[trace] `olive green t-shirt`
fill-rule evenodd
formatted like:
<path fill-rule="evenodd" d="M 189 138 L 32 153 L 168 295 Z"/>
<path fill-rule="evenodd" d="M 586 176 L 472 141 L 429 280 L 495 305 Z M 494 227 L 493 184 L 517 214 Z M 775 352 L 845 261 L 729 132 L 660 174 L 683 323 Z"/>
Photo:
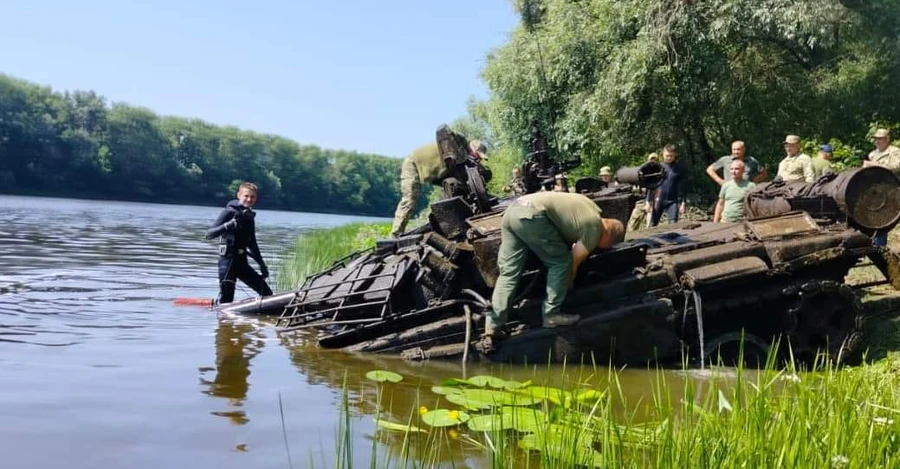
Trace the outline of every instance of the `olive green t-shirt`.
<path fill-rule="evenodd" d="M 592 200 L 581 194 L 558 192 L 539 192 L 522 196 L 521 199 L 530 201 L 536 210 L 542 210 L 558 230 L 566 243 L 571 244 L 580 241 L 590 253 L 596 248 L 603 230 L 601 219 L 601 210 Z"/>
<path fill-rule="evenodd" d="M 436 184 L 441 182 L 447 175 L 447 171 L 446 166 L 441 156 L 437 143 L 433 142 L 418 148 L 408 157 L 415 163 L 416 169 L 419 176 L 419 181 L 422 183 Z"/>
<path fill-rule="evenodd" d="M 832 168 L 830 161 L 816 155 L 812 160 L 813 169 L 815 174 L 815 178 L 820 177 L 827 170 L 831 170 Z"/>
<path fill-rule="evenodd" d="M 736 181 L 732 180 L 725 183 L 720 189 L 719 198 L 724 199 L 724 206 L 722 214 L 722 221 L 731 222 L 737 222 L 744 218 L 744 200 L 747 192 L 754 188 L 756 184 L 746 180 Z"/>

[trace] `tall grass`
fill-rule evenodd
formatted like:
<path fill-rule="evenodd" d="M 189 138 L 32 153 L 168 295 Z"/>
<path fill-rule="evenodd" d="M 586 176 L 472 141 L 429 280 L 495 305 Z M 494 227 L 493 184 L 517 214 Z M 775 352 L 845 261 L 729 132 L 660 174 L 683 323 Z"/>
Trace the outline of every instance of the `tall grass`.
<path fill-rule="evenodd" d="M 828 362 L 813 365 L 812 371 L 801 371 L 791 366 L 777 370 L 771 361 L 766 369 L 717 368 L 712 371 L 684 371 L 697 377 L 682 386 L 670 386 L 664 372 L 657 372 L 648 389 L 650 397 L 637 402 L 628 401 L 614 369 L 610 371 L 605 384 L 597 389 L 601 397 L 573 406 L 550 406 L 546 401 L 532 408 L 550 417 L 537 428 L 529 431 L 473 431 L 464 424 L 451 428 L 430 428 L 421 422 L 412 409 L 409 424 L 426 429 L 428 433 L 393 433 L 380 429 L 375 431 L 402 438 L 402 450 L 387 457 L 379 457 L 373 445 L 370 467 L 396 468 L 463 467 L 471 455 L 460 454 L 459 443 L 483 456 L 481 468 L 539 467 L 551 469 L 582 467 L 627 468 L 840 468 L 900 467 L 900 396 L 898 392 L 900 361 L 895 355 L 880 363 L 856 368 L 838 368 Z M 422 391 L 421 402 L 439 402 L 442 397 Z M 410 458 L 412 442 L 421 445 L 416 458 Z M 569 391 L 584 392 L 583 386 Z"/>
<path fill-rule="evenodd" d="M 279 289 L 289 289 L 299 287 L 308 276 L 316 273 L 330 266 L 337 260 L 353 252 L 374 247 L 376 239 L 389 238 L 391 223 L 367 223 L 357 222 L 334 228 L 311 230 L 300 235 L 294 243 L 284 254 L 277 280 Z"/>

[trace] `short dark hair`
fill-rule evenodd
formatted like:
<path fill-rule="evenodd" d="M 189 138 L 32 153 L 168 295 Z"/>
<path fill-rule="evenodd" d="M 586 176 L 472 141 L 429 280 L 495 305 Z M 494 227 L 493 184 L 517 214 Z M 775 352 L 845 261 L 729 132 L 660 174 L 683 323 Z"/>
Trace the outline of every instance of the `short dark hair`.
<path fill-rule="evenodd" d="M 239 185 L 238 192 L 239 192 L 243 189 L 247 189 L 252 191 L 257 194 L 258 194 L 259 190 L 257 185 L 251 182 L 244 182 Z"/>
<path fill-rule="evenodd" d="M 677 153 L 677 149 L 675 145 L 673 144 L 666 144 L 664 147 L 664 151 L 667 151 L 671 153 Z"/>

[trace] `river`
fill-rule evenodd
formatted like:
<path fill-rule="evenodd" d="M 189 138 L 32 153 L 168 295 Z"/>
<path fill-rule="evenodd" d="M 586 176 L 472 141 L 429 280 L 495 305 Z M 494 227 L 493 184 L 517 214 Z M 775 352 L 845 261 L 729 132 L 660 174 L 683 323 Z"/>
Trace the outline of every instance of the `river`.
<path fill-rule="evenodd" d="M 366 467 L 374 444 L 381 454 L 397 451 L 398 439 L 374 438 L 375 386 L 362 375 L 378 367 L 402 373 L 406 380 L 389 388 L 394 412 L 388 416 L 400 421 L 418 406 L 417 391 L 463 373 L 459 363 L 408 364 L 390 357 L 358 356 L 320 350 L 307 337 L 278 337 L 269 323 L 248 318 L 221 318 L 207 308 L 172 305 L 175 297 L 211 298 L 216 296 L 216 249 L 202 234 L 221 209 L 209 207 L 7 196 L 0 196 L 5 221 L 0 227 L 0 385 L 0 466 L 10 468 L 277 468 L 298 467 L 333 468 L 343 389 L 349 394 L 354 467 Z M 335 226 L 368 218 L 266 210 L 263 202 L 256 217 L 261 248 L 273 272 L 277 271 L 277 254 L 306 229 Z M 567 379 L 561 367 L 500 367 L 468 365 L 467 374 L 494 374 L 509 379 Z M 623 388 L 638 396 L 647 394 L 655 373 L 637 370 L 620 373 Z M 464 459 L 469 467 L 489 467 L 489 461 L 474 451 Z M 237 291 L 236 300 L 252 295 L 246 287 Z"/>

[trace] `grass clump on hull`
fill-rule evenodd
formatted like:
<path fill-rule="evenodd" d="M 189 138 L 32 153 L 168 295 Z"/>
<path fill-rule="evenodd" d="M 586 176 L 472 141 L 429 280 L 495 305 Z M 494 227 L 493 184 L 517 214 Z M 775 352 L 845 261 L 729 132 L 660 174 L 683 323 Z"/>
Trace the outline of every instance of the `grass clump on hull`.
<path fill-rule="evenodd" d="M 357 222 L 334 228 L 312 230 L 301 234 L 284 255 L 278 278 L 278 289 L 296 289 L 309 276 L 317 273 L 329 267 L 336 261 L 356 251 L 373 248 L 377 239 L 389 238 L 391 223 L 369 223 Z"/>

